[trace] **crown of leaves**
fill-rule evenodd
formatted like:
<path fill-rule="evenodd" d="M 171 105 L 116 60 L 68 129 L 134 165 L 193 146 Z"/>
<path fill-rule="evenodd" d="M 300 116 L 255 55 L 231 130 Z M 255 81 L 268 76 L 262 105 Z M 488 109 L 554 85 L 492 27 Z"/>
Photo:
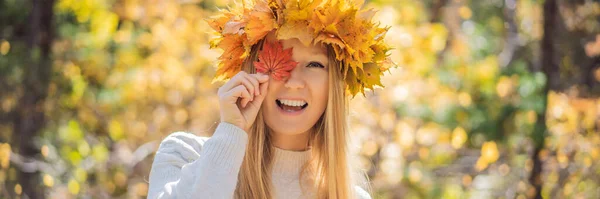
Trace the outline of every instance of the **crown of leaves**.
<path fill-rule="evenodd" d="M 375 13 L 373 9 L 365 10 L 361 9 L 365 0 L 242 0 L 241 4 L 236 2 L 236 7 L 225 10 L 220 10 L 220 14 L 211 18 L 207 21 L 212 28 L 217 31 L 218 36 L 210 41 L 211 48 L 220 48 L 224 50 L 223 54 L 219 57 L 219 64 L 213 81 L 223 81 L 229 79 L 242 69 L 242 64 L 248 56 L 253 45 L 262 39 L 271 31 L 275 31 L 278 40 L 297 38 L 306 46 L 320 42 L 332 46 L 337 60 L 341 62 L 340 67 L 345 80 L 347 92 L 353 96 L 360 92 L 364 94 L 365 89 L 373 89 L 375 85 L 383 87 L 380 81 L 380 76 L 392 66 L 391 62 L 387 53 L 391 48 L 382 41 L 389 27 L 379 27 L 380 23 L 370 22 Z"/>

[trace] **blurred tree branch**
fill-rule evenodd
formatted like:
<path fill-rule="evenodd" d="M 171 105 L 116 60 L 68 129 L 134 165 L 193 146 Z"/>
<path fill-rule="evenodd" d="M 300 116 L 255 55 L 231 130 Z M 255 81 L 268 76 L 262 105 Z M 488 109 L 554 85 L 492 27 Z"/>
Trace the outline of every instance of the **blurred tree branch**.
<path fill-rule="evenodd" d="M 501 67 L 506 67 L 514 60 L 513 57 L 518 48 L 519 38 L 518 29 L 515 21 L 516 11 L 516 0 L 505 0 L 505 4 L 503 14 L 504 12 L 504 20 L 507 26 L 506 37 L 504 44 L 504 48 L 499 55 L 499 63 Z"/>
<path fill-rule="evenodd" d="M 448 5 L 448 0 L 434 0 L 431 10 L 432 16 L 430 20 L 430 23 L 437 23 L 442 22 L 442 16 L 444 16 L 444 11 L 447 9 L 455 9 L 450 11 L 452 12 L 456 10 L 457 9 L 451 6 L 446 8 L 447 3 Z M 436 66 L 441 66 L 443 62 L 444 58 L 444 55 L 451 43 L 451 41 L 455 34 L 453 29 L 452 28 L 448 28 L 448 35 L 446 39 L 444 49 L 437 53 L 436 60 Z M 448 27 L 447 23 L 445 26 Z"/>
<path fill-rule="evenodd" d="M 21 172 L 28 173 L 44 172 L 45 173 L 55 173 L 53 167 L 48 163 L 32 158 L 25 157 L 17 153 L 11 152 L 10 157 L 10 162 L 14 165 L 18 167 Z"/>

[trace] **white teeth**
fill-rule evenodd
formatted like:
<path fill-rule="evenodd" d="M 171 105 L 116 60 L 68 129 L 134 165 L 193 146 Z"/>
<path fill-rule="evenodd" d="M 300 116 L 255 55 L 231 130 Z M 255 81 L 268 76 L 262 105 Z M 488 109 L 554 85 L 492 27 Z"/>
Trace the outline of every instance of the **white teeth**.
<path fill-rule="evenodd" d="M 279 100 L 281 103 L 282 104 L 289 106 L 303 106 L 307 104 L 305 101 L 299 100 Z"/>

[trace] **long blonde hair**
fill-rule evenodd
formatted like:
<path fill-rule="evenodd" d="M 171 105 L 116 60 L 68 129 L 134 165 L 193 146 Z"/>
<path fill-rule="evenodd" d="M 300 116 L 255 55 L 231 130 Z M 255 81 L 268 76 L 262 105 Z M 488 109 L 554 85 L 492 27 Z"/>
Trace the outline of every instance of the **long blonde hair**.
<path fill-rule="evenodd" d="M 325 112 L 313 127 L 309 140 L 312 150 L 311 159 L 303 167 L 299 181 L 308 180 L 311 190 L 315 191 L 317 198 L 338 199 L 354 198 L 354 176 L 349 161 L 347 120 L 348 100 L 345 94 L 345 84 L 342 77 L 340 62 L 335 59 L 335 54 L 332 48 L 328 45 L 327 50 L 329 61 L 329 91 L 327 106 Z M 273 198 L 273 190 L 271 180 L 271 174 L 273 154 L 273 149 L 271 143 L 271 133 L 265 122 L 260 110 L 256 119 L 248 133 L 249 139 L 246 152 L 238 178 L 238 182 L 235 193 L 235 198 L 247 199 L 254 198 Z M 261 41 L 253 47 L 243 66 L 243 70 L 249 73 L 255 73 L 255 69 L 252 63 L 257 60 L 257 54 L 264 41 Z"/>

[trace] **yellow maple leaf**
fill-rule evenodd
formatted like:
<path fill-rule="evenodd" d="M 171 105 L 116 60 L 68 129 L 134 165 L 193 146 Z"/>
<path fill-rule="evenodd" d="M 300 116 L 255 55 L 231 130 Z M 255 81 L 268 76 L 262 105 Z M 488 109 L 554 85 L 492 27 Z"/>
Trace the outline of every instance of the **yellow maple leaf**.
<path fill-rule="evenodd" d="M 339 60 L 344 60 L 346 58 L 345 55 L 344 51 L 344 47 L 339 46 L 335 46 L 334 44 L 333 48 L 336 55 L 336 59 Z"/>
<path fill-rule="evenodd" d="M 354 96 L 360 91 L 362 90 L 362 87 L 357 76 L 356 75 L 353 71 L 348 71 L 345 73 L 346 75 L 345 79 L 346 83 L 346 89 L 349 95 Z"/>
<path fill-rule="evenodd" d="M 348 7 L 345 5 L 345 1 L 329 1 L 324 5 L 315 9 L 314 14 L 312 18 L 310 26 L 317 36 L 315 38 L 315 42 L 320 42 L 333 45 L 337 45 L 345 49 L 346 45 L 345 39 L 350 37 L 345 38 L 341 36 L 340 31 L 342 31 L 342 28 L 355 28 L 353 27 L 345 27 L 342 23 L 342 21 L 354 18 L 355 12 L 356 14 L 356 9 L 344 9 L 341 7 Z"/>
<path fill-rule="evenodd" d="M 325 44 L 329 44 L 333 46 L 338 46 L 342 48 L 344 48 L 346 45 L 344 41 L 341 38 L 334 34 L 326 32 L 321 32 L 323 33 L 318 34 L 316 38 L 315 39 L 315 43 L 320 42 Z"/>
<path fill-rule="evenodd" d="M 384 43 L 382 42 L 371 46 L 370 48 L 372 49 L 375 54 L 373 58 L 373 62 L 378 63 L 379 63 L 383 62 L 386 58 L 387 57 L 386 55 L 389 50 L 389 47 Z"/>
<path fill-rule="evenodd" d="M 298 21 L 296 22 L 288 22 L 284 24 L 278 30 L 277 35 L 277 39 L 282 40 L 296 38 L 300 40 L 305 46 L 309 46 L 313 41 L 313 36 L 312 31 L 309 30 L 308 23 L 307 21 Z"/>
<path fill-rule="evenodd" d="M 362 81 L 365 87 L 370 89 L 374 89 L 374 86 L 379 86 L 383 87 L 383 86 L 380 80 L 381 75 L 381 71 L 379 66 L 377 64 L 373 63 L 367 63 L 363 65 L 363 71 L 364 73 Z"/>
<path fill-rule="evenodd" d="M 315 8 L 318 4 L 319 5 L 322 0 L 313 0 L 315 1 L 307 0 L 291 0 L 286 2 L 286 8 L 283 13 L 286 19 L 286 21 L 299 21 L 308 20 L 310 17 L 312 12 Z"/>

